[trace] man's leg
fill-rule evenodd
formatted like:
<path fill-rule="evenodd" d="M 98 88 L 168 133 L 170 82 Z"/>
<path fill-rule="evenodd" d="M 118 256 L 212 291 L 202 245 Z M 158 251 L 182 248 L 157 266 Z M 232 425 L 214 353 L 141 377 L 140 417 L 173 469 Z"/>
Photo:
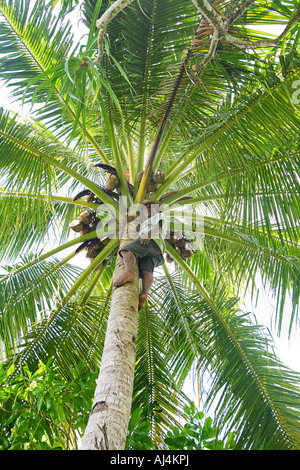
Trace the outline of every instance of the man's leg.
<path fill-rule="evenodd" d="M 114 287 L 119 287 L 128 282 L 133 282 L 136 278 L 136 277 L 134 273 L 134 269 L 136 261 L 136 258 L 134 254 L 130 251 L 121 251 L 122 256 L 125 268 L 125 270 L 123 274 L 117 278 L 114 282 Z"/>
<path fill-rule="evenodd" d="M 148 292 L 149 292 L 152 285 L 153 279 L 153 273 L 142 269 L 140 271 L 140 276 L 142 280 L 142 290 L 139 296 L 139 305 L 138 309 L 141 310 L 147 299 Z"/>

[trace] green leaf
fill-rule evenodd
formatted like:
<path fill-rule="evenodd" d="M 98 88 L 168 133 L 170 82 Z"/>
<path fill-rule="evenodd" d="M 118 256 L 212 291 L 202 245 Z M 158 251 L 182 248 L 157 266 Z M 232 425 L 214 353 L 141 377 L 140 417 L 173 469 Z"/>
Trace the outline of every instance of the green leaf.
<path fill-rule="evenodd" d="M 13 362 L 10 367 L 8 369 L 6 373 L 6 377 L 8 377 L 14 372 L 15 368 L 15 364 Z"/>

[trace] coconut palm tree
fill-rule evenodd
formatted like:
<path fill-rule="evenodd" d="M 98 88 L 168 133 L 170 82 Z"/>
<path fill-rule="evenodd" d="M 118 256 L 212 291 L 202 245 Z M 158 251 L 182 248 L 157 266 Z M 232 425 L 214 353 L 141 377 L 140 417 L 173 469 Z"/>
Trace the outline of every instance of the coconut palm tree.
<path fill-rule="evenodd" d="M 205 392 L 205 405 L 214 404 L 220 428 L 236 431 L 238 448 L 261 449 L 294 449 L 300 446 L 299 413 L 300 409 L 299 374 L 282 364 L 274 352 L 272 338 L 241 305 L 239 298 L 247 289 L 257 297 L 261 282 L 274 298 L 274 319 L 278 332 L 287 320 L 291 332 L 298 322 L 299 290 L 299 123 L 299 6 L 296 1 L 178 0 L 89 0 L 80 4 L 80 37 L 73 35 L 69 15 L 77 5 L 71 0 L 56 2 L 9 0 L 1 2 L 0 49 L 0 77 L 11 89 L 17 104 L 31 108 L 26 118 L 2 109 L 0 118 L 1 224 L 1 336 L 3 360 L 15 363 L 17 371 L 24 363 L 34 369 L 39 359 L 53 358 L 64 377 L 69 375 L 73 365 L 83 360 L 92 371 L 101 365 L 94 402 L 81 448 L 88 449 L 124 449 L 131 408 L 143 407 L 143 418 L 151 422 L 151 436 L 157 449 L 162 447 L 165 430 L 182 416 L 187 398 L 181 389 L 192 368 L 210 374 L 210 386 Z M 172 211 L 172 224 L 178 216 L 184 225 L 184 234 L 173 226 L 167 242 L 168 262 L 156 273 L 154 285 L 143 309 L 138 313 L 139 280 L 113 289 L 112 279 L 124 270 L 118 251 L 127 241 L 123 231 L 131 214 L 123 210 L 148 198 L 162 202 Z M 281 26 L 280 33 L 270 34 L 260 32 L 264 25 Z M 191 248 L 184 243 L 200 231 L 201 235 Z M 110 221 L 117 222 L 112 235 Z M 183 246 L 193 257 L 184 256 Z M 286 305 L 292 299 L 291 312 Z"/>

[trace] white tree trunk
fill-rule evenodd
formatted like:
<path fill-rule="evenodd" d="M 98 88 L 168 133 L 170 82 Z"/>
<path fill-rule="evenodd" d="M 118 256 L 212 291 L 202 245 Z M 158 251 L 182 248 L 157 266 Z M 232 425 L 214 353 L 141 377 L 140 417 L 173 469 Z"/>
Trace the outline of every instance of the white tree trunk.
<path fill-rule="evenodd" d="M 136 346 L 138 307 L 139 283 L 138 269 L 136 265 L 136 281 L 128 283 L 113 290 L 109 317 L 101 365 L 91 412 L 80 450 L 124 450 L 131 410 L 134 375 L 136 356 Z M 118 255 L 114 275 L 114 280 L 125 271 L 122 259 Z M 121 247 L 128 243 L 122 240 Z"/>

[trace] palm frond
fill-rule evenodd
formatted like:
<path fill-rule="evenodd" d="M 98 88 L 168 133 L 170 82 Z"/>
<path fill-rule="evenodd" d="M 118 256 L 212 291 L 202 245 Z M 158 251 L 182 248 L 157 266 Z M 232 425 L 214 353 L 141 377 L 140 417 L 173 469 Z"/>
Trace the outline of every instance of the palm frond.
<path fill-rule="evenodd" d="M 1 301 L 1 340 L 5 348 L 5 356 L 13 354 L 19 344 L 20 338 L 26 336 L 34 324 L 47 317 L 47 312 L 52 309 L 57 299 L 66 294 L 73 284 L 81 271 L 78 267 L 66 264 L 70 257 L 69 255 L 64 261 L 55 260 L 47 261 L 42 261 L 37 264 L 31 265 L 30 262 L 32 257 L 23 257 L 22 263 L 19 263 L 19 268 L 25 266 L 26 269 L 15 273 L 9 265 L 1 268 L 9 274 L 2 274 L 0 279 Z"/>
<path fill-rule="evenodd" d="M 119 211 L 118 197 L 103 188 L 103 176 L 94 166 L 115 167 L 123 193 L 131 200 L 124 172 L 129 168 L 131 185 L 135 184 L 134 195 L 139 194 L 135 174 L 143 168 L 154 142 L 161 136 L 151 168 L 163 168 L 168 178 L 151 197 L 158 198 L 170 193 L 163 201 L 174 209 L 187 208 L 186 225 L 193 231 L 194 215 L 188 211 L 194 205 L 205 235 L 203 247 L 187 263 L 168 245 L 177 267 L 157 277 L 147 303 L 139 315 L 136 369 L 133 406 L 142 406 L 144 418 L 151 422 L 151 434 L 157 448 L 162 448 L 165 431 L 182 417 L 187 399 L 181 388 L 194 364 L 211 374 L 211 384 L 206 402 L 215 403 L 220 425 L 225 432 L 236 428 L 239 448 L 262 449 L 299 449 L 299 375 L 281 364 L 274 353 L 270 337 L 241 311 L 235 294 L 246 285 L 254 290 L 256 277 L 260 274 L 276 296 L 278 329 L 285 318 L 284 303 L 288 295 L 293 296 L 294 306 L 290 318 L 291 328 L 298 318 L 299 286 L 299 104 L 293 94 L 299 78 L 299 33 L 295 24 L 283 44 L 269 52 L 244 53 L 220 42 L 213 61 L 198 76 L 192 66 L 208 51 L 208 38 L 203 36 L 197 44 L 195 33 L 201 19 L 192 1 L 177 0 L 137 0 L 110 22 L 104 44 L 105 54 L 101 66 L 94 63 L 97 31 L 94 22 L 112 3 L 108 0 L 87 0 L 81 7 L 89 32 L 78 47 L 73 42 L 70 23 L 63 17 L 78 1 L 64 0 L 58 17 L 44 1 L 0 0 L 0 46 L 3 60 L 0 65 L 0 79 L 6 81 L 18 102 L 32 105 L 31 115 L 38 119 L 23 122 L 1 110 L 0 117 L 0 163 L 1 259 L 17 261 L 15 266 L 7 266 L 0 280 L 2 342 L 5 348 L 4 355 L 20 366 L 26 361 L 31 368 L 53 356 L 63 375 L 68 375 L 71 367 L 83 360 L 92 371 L 98 368 L 101 358 L 111 292 L 114 259 L 109 266 L 107 258 L 115 254 L 119 240 L 113 240 L 84 271 L 66 264 L 94 234 L 89 234 L 53 248 L 57 240 L 65 242 L 69 236 L 68 224 L 84 201 L 79 197 L 89 191 Z M 232 33 L 251 40 L 266 35 L 249 29 L 248 25 L 285 24 L 289 21 L 295 1 L 257 2 L 233 24 Z M 242 2 L 233 1 L 210 2 L 229 17 Z M 78 244 L 62 261 L 51 257 Z M 157 133 L 167 108 L 168 117 L 163 136 Z M 31 250 L 40 250 L 36 255 L 27 255 Z M 101 271 L 92 272 L 102 262 Z M 46 248 L 46 235 L 51 246 Z M 192 43 L 191 53 L 185 54 Z"/>
<path fill-rule="evenodd" d="M 266 337 L 258 326 L 251 324 L 247 316 L 240 313 L 237 304 L 238 299 L 228 296 L 227 291 L 220 282 L 212 282 L 204 287 L 200 281 L 174 250 L 169 249 L 171 256 L 176 260 L 186 273 L 189 287 L 194 293 L 191 303 L 194 307 L 194 322 L 198 325 L 193 332 L 200 342 L 198 365 L 208 370 L 212 367 L 213 382 L 208 401 L 214 399 L 220 391 L 217 408 L 221 426 L 234 422 L 239 434 L 239 446 L 256 449 L 299 448 L 299 432 L 294 425 L 297 420 L 299 399 L 298 374 L 283 366 L 273 353 L 270 338 Z M 286 395 L 286 400 L 282 403 L 282 393 Z"/>
<path fill-rule="evenodd" d="M 115 207 L 117 206 L 116 202 L 106 192 L 102 190 L 100 185 L 95 184 L 91 179 L 97 179 L 96 173 L 89 170 L 87 163 L 83 158 L 68 149 L 62 144 L 49 132 L 45 133 L 41 131 L 40 127 L 29 123 L 25 124 L 18 123 L 16 119 L 10 119 L 7 113 L 0 114 L 0 144 L 5 156 L 1 161 L 0 168 L 0 175 L 6 182 L 7 189 L 26 189 L 34 194 L 45 190 L 50 193 L 53 186 L 53 181 L 60 183 L 58 187 L 62 187 L 66 180 L 67 175 L 72 177 L 76 180 L 90 189 L 103 201 Z M 88 178 L 84 175 L 93 175 L 92 178 Z"/>
<path fill-rule="evenodd" d="M 56 327 L 58 321 L 59 324 L 61 316 L 68 307 L 70 301 L 80 290 L 84 286 L 87 279 L 96 267 L 104 261 L 106 257 L 110 255 L 116 248 L 120 240 L 116 239 L 110 241 L 91 263 L 73 282 L 71 286 L 67 292 L 60 292 L 57 299 L 53 299 L 53 303 L 46 313 L 36 324 L 30 324 L 25 335 L 21 339 L 16 347 L 17 354 L 16 355 L 17 366 L 20 367 L 25 363 L 32 364 L 32 368 L 36 362 L 38 355 L 37 351 L 45 344 L 48 344 L 49 338 L 53 333 L 55 337 L 57 333 Z M 49 347 L 51 351 L 48 356 L 52 356 L 51 343 Z M 44 351 L 47 355 L 47 348 L 45 347 Z M 23 271 L 20 277 L 24 276 Z M 84 309 L 84 305 L 82 302 L 82 308 Z M 30 270 L 35 269 L 31 267 Z M 52 332 L 56 330 L 55 334 Z"/>
<path fill-rule="evenodd" d="M 20 254 L 32 251 L 38 251 L 47 244 L 53 246 L 55 242 L 61 243 L 68 239 L 70 234 L 69 224 L 75 218 L 78 213 L 78 206 L 54 201 L 45 194 L 44 197 L 34 196 L 25 192 L 7 191 L 0 189 L 0 208 L 2 216 L 0 226 L 3 234 L 0 245 L 0 256 L 1 260 L 7 262 L 13 259 L 17 260 Z"/>
<path fill-rule="evenodd" d="M 245 87 L 245 94 L 236 95 L 233 103 L 231 95 L 215 114 L 216 119 L 212 122 L 206 122 L 202 132 L 198 127 L 197 132 L 200 137 L 193 138 L 191 145 L 185 142 L 184 149 L 179 157 L 167 171 L 168 179 L 164 182 L 154 196 L 159 197 L 172 183 L 176 181 L 189 164 L 198 158 L 201 178 L 205 178 L 202 187 L 206 186 L 205 176 L 210 177 L 213 183 L 213 177 L 224 172 L 224 177 L 232 171 L 238 171 L 238 168 L 247 171 L 253 163 L 257 164 L 275 151 L 284 152 L 289 152 L 289 146 L 299 128 L 299 115 L 297 103 L 292 100 L 293 89 L 292 85 L 299 77 L 299 67 L 289 72 L 283 80 L 277 79 L 265 84 L 265 89 L 252 88 L 255 94 L 249 94 L 249 88 Z M 190 192 L 195 191 L 201 187 L 201 181 L 190 188 Z M 181 197 L 189 192 L 177 194 Z M 256 136 L 259 129 L 259 138 L 251 138 Z"/>
<path fill-rule="evenodd" d="M 149 304 L 145 307 L 142 315 L 140 315 L 139 322 L 137 342 L 137 354 L 138 360 L 136 365 L 133 398 L 133 408 L 138 407 L 143 407 L 143 418 L 152 424 L 150 434 L 156 448 L 164 448 L 164 440 L 166 429 L 178 425 L 179 416 L 184 416 L 184 406 L 188 400 L 178 385 L 174 373 L 166 366 L 168 359 L 162 351 L 168 348 L 168 344 L 169 332 L 166 331 L 164 323 L 164 316 L 161 311 L 157 310 L 157 302 L 150 300 Z"/>
<path fill-rule="evenodd" d="M 83 305 L 75 301 L 70 302 L 62 308 L 48 326 L 49 318 L 44 318 L 32 326 L 23 338 L 20 347 L 20 353 L 15 355 L 14 361 L 18 362 L 23 360 L 24 355 L 30 348 L 30 353 L 26 358 L 26 362 L 31 369 L 35 369 L 40 359 L 46 361 L 49 357 L 53 357 L 58 368 L 63 376 L 68 376 L 73 366 L 75 366 L 80 362 L 84 362 L 89 369 L 95 371 L 99 366 L 100 360 L 102 353 L 108 312 L 107 307 L 102 298 L 94 297 Z M 39 341 L 35 341 L 38 336 Z M 97 330 L 97 336 L 94 334 Z"/>
<path fill-rule="evenodd" d="M 49 68 L 59 63 L 63 57 L 67 57 L 73 44 L 73 40 L 70 22 L 65 21 L 64 28 L 61 27 L 62 23 L 61 18 L 55 16 L 50 8 L 47 8 L 43 2 L 37 1 L 35 5 L 31 5 L 27 2 L 22 0 L 2 0 L 0 14 L 1 15 L 0 38 L 1 49 L 4 51 L 5 55 L 2 59 L 0 72 L 1 78 L 7 81 L 18 78 L 18 81 L 13 84 L 16 93 L 23 93 L 24 85 L 26 88 L 26 79 L 30 79 L 38 72 L 43 72 Z"/>
<path fill-rule="evenodd" d="M 92 85 L 97 77 L 109 90 L 109 84 L 98 74 L 86 53 L 77 55 L 78 44 L 74 43 L 71 23 L 62 16 L 54 14 L 51 7 L 38 0 L 29 13 L 29 3 L 22 0 L 7 1 L 3 0 L 1 4 L 0 45 L 6 51 L 5 60 L 1 61 L 0 78 L 8 82 L 8 86 L 12 88 L 14 96 L 22 100 L 22 104 L 32 105 L 31 113 L 35 115 L 59 136 L 64 140 L 74 140 L 78 147 L 85 149 L 87 141 L 99 158 L 108 161 L 95 136 L 99 127 L 94 122 L 94 115 L 86 105 L 86 96 L 90 104 L 92 91 L 86 95 L 85 88 L 88 84 Z"/>

